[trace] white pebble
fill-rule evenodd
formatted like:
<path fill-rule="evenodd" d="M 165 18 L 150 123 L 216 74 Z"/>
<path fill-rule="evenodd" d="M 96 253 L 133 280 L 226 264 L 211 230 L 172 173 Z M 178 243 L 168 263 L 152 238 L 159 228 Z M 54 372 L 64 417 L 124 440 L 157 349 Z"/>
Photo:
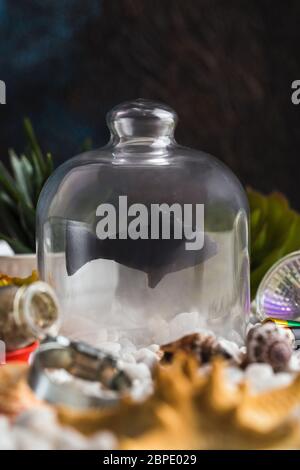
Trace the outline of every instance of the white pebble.
<path fill-rule="evenodd" d="M 136 363 L 136 359 L 135 359 L 134 355 L 127 352 L 121 352 L 121 355 L 120 355 L 122 362 L 129 363 Z"/>
<path fill-rule="evenodd" d="M 159 316 L 155 316 L 150 319 L 149 322 L 148 326 L 152 334 L 152 341 L 153 341 L 161 345 L 161 344 L 165 344 L 169 342 L 170 340 L 170 332 L 169 323 L 161 317 Z"/>
<path fill-rule="evenodd" d="M 106 329 L 104 328 L 97 330 L 97 340 L 96 338 L 97 344 L 103 342 L 107 342 L 109 340 L 108 337 L 108 333 Z"/>
<path fill-rule="evenodd" d="M 108 432 L 99 432 L 101 433 L 97 433 L 90 437 L 87 441 L 87 445 L 86 449 L 89 450 L 112 450 L 117 448 L 118 446 L 118 442 L 116 438 L 112 433 Z"/>
<path fill-rule="evenodd" d="M 207 328 L 201 328 L 203 327 L 199 328 L 198 328 L 196 332 L 199 334 L 207 336 L 216 337 L 216 336 L 213 331 Z"/>
<path fill-rule="evenodd" d="M 228 334 L 228 340 L 237 344 L 237 346 L 242 346 L 244 345 L 244 341 L 242 337 L 237 331 L 233 330 Z"/>
<path fill-rule="evenodd" d="M 14 450 L 15 448 L 15 444 L 12 431 L 12 427 L 9 421 L 6 417 L 2 416 L 0 416 L 0 450 Z"/>
<path fill-rule="evenodd" d="M 107 331 L 107 341 L 111 342 L 115 342 L 119 341 L 119 331 L 112 329 L 111 329 Z"/>
<path fill-rule="evenodd" d="M 146 348 L 141 349 L 136 352 L 135 357 L 137 363 L 143 363 L 147 365 L 151 370 L 157 365 L 158 361 L 158 359 L 157 354 Z"/>
<path fill-rule="evenodd" d="M 15 426 L 13 430 L 13 435 L 15 442 L 16 450 L 53 450 L 53 443 L 50 437 L 45 436 L 41 436 L 38 432 L 33 432 L 32 430 L 19 427 Z"/>
<path fill-rule="evenodd" d="M 160 346 L 157 344 L 153 344 L 149 346 L 148 349 L 155 353 L 159 353 L 160 349 Z"/>
<path fill-rule="evenodd" d="M 272 367 L 268 364 L 253 363 L 248 366 L 245 371 L 245 376 L 249 383 L 252 389 L 256 392 L 267 390 L 272 379 L 274 374 Z"/>
<path fill-rule="evenodd" d="M 282 372 L 274 374 L 272 381 L 274 383 L 270 384 L 270 388 L 278 388 L 288 386 L 292 382 L 294 378 L 293 375 L 286 372 Z"/>
<path fill-rule="evenodd" d="M 121 345 L 119 343 L 115 342 L 104 342 L 99 345 L 99 347 L 100 349 L 109 354 L 115 355 L 119 355 L 121 349 Z"/>
<path fill-rule="evenodd" d="M 49 408 L 37 409 L 22 413 L 15 421 L 13 427 L 9 424 L 8 420 L 0 418 L 0 449 L 33 450 L 65 450 L 72 449 L 77 450 L 94 449 L 96 450 L 113 449 L 117 447 L 117 441 L 114 435 L 108 432 L 101 432 L 87 438 L 72 428 L 63 426 L 57 421 L 55 412 Z"/>
<path fill-rule="evenodd" d="M 22 413 L 15 419 L 14 424 L 17 426 L 22 427 L 29 428 L 36 431 L 45 431 L 45 423 L 47 423 L 47 427 L 50 425 L 57 425 L 57 420 L 56 415 L 53 409 L 46 407 L 44 408 L 34 408 L 29 410 Z"/>
<path fill-rule="evenodd" d="M 151 375 L 149 368 L 145 364 L 141 363 L 137 364 L 128 364 L 124 365 L 123 369 L 133 381 L 135 379 L 141 380 L 148 379 L 152 376 Z"/>
<path fill-rule="evenodd" d="M 120 341 L 121 348 L 123 352 L 130 353 L 132 354 L 133 353 L 137 350 L 136 346 L 127 338 L 122 338 Z"/>
<path fill-rule="evenodd" d="M 147 397 L 153 393 L 153 384 L 151 380 L 148 379 L 142 382 L 137 380 L 134 384 L 133 389 L 131 393 L 132 398 L 136 401 L 140 401 L 140 402 L 144 401 Z"/>
<path fill-rule="evenodd" d="M 55 445 L 55 449 L 60 450 L 70 450 L 68 449 L 77 450 L 84 450 L 87 446 L 87 439 L 82 435 L 78 432 L 71 428 L 65 427 L 61 429 L 56 438 Z"/>
<path fill-rule="evenodd" d="M 237 367 L 232 367 L 230 366 L 226 368 L 226 375 L 230 383 L 234 385 L 241 383 L 244 378 L 244 373 L 241 369 Z"/>
<path fill-rule="evenodd" d="M 298 351 L 294 351 L 289 362 L 289 364 L 288 369 L 293 372 L 297 372 L 300 371 L 300 352 Z"/>
<path fill-rule="evenodd" d="M 240 363 L 242 360 L 243 355 L 241 353 L 240 349 L 235 342 L 227 340 L 223 338 L 219 338 L 219 343 L 225 352 L 233 358 L 236 362 L 236 363 Z"/>
<path fill-rule="evenodd" d="M 170 323 L 170 340 L 173 341 L 178 339 L 186 335 L 193 333 L 198 329 L 200 325 L 199 320 L 199 312 L 185 312 L 175 316 Z"/>

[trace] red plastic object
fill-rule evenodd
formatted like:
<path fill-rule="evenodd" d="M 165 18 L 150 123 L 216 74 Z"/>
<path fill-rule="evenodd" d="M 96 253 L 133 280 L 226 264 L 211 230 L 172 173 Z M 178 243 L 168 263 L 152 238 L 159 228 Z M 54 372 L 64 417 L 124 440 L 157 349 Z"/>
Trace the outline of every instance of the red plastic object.
<path fill-rule="evenodd" d="M 30 354 L 35 351 L 38 347 L 40 342 L 36 341 L 30 345 L 20 349 L 12 351 L 6 353 L 6 363 L 13 362 L 28 362 L 29 360 Z"/>

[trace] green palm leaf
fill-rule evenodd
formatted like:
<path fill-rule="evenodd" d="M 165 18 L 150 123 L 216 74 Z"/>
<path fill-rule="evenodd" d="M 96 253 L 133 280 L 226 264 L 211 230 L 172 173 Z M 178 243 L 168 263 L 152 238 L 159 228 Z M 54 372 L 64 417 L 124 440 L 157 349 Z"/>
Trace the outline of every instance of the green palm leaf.
<path fill-rule="evenodd" d="M 26 170 L 26 164 L 22 158 L 20 159 L 15 153 L 13 149 L 9 150 L 10 162 L 18 189 L 24 198 L 24 200 L 28 206 L 33 206 L 31 198 L 31 194 L 30 181 L 27 177 Z"/>
<path fill-rule="evenodd" d="M 36 206 L 40 193 L 45 182 L 53 170 L 53 165 L 52 156 L 48 153 L 44 156 L 30 121 L 27 117 L 24 121 L 24 128 L 28 147 L 27 151 L 19 157 L 13 149 L 9 150 L 11 173 L 0 161 L 0 211 L 1 215 L 0 226 L 0 239 L 7 241 L 13 250 L 18 253 L 30 253 L 35 252 L 35 228 Z"/>

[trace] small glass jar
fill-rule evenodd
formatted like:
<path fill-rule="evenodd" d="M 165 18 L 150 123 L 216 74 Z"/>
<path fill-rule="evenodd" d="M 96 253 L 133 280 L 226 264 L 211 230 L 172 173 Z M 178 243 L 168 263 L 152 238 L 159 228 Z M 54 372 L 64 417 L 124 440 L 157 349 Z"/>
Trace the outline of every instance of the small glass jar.
<path fill-rule="evenodd" d="M 42 340 L 48 335 L 55 336 L 59 328 L 59 307 L 56 295 L 52 288 L 44 282 L 39 281 L 28 285 L 24 285 L 20 287 L 14 285 L 10 285 L 0 288 L 0 338 L 5 344 L 6 350 L 10 351 L 22 348 L 29 345 L 38 339 Z"/>
<path fill-rule="evenodd" d="M 107 120 L 111 133 L 110 142 L 103 148 L 85 153 L 70 160 L 56 170 L 43 189 L 38 206 L 38 265 L 41 278 L 55 287 L 62 307 L 64 334 L 96 344 L 125 337 L 140 345 L 166 342 L 204 326 L 229 339 L 236 333 L 243 335 L 249 312 L 248 199 L 239 181 L 225 165 L 208 154 L 178 145 L 173 137 L 178 115 L 166 105 L 141 99 L 119 105 L 108 114 Z M 105 211 L 115 210 L 115 217 L 105 233 Z M 162 224 L 158 229 L 152 218 L 158 205 Z M 200 224 L 193 217 L 196 212 L 199 216 Z M 190 213 L 190 221 L 182 218 Z M 189 237 L 192 233 L 195 237 L 192 243 Z"/>

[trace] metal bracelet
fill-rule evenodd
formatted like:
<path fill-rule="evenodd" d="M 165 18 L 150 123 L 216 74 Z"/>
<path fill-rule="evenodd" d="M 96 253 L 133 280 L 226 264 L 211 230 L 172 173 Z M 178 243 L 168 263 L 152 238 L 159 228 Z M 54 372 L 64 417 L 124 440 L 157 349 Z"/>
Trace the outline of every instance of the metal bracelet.
<path fill-rule="evenodd" d="M 131 381 L 125 373 L 118 369 L 116 359 L 97 349 L 92 347 L 85 343 L 72 341 L 64 337 L 60 336 L 55 338 L 48 338 L 48 342 L 43 343 L 33 356 L 28 376 L 28 383 L 38 398 L 42 399 L 54 404 L 63 404 L 78 408 L 103 407 L 109 407 L 118 403 L 120 399 L 121 392 L 128 389 L 131 385 Z M 106 396 L 100 397 L 87 394 L 78 389 L 75 384 L 70 383 L 62 384 L 56 382 L 52 380 L 47 369 L 64 369 L 75 377 L 90 381 L 98 382 L 103 384 L 107 390 L 115 392 L 113 396 Z"/>

